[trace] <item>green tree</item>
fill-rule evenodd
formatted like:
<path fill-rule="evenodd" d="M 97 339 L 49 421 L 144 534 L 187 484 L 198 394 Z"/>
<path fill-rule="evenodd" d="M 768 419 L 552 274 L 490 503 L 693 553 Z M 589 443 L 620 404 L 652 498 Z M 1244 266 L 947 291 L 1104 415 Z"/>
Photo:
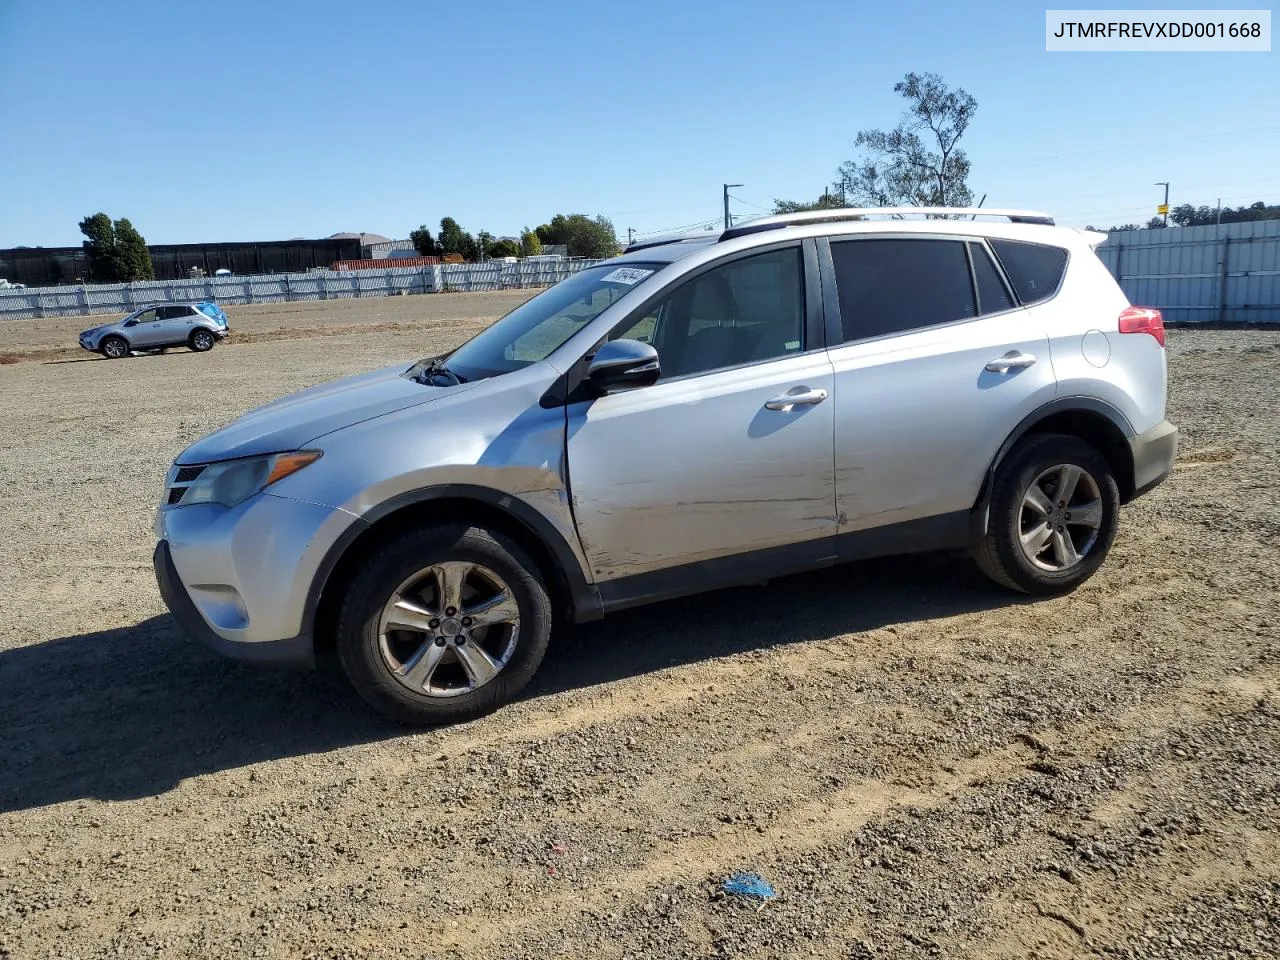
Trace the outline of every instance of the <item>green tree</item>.
<path fill-rule="evenodd" d="M 468 250 L 468 240 L 474 246 L 474 239 L 462 230 L 457 221 L 450 217 L 443 217 L 440 223 L 440 229 L 438 237 L 438 246 L 442 252 L 448 254 L 452 253 L 461 254 L 466 257 Z"/>
<path fill-rule="evenodd" d="M 825 191 L 815 202 L 794 201 L 781 199 L 774 199 L 774 214 L 785 214 L 839 208 L 843 206 L 839 197 Z"/>
<path fill-rule="evenodd" d="M 89 263 L 90 278 L 102 282 L 127 282 L 138 280 L 154 279 L 154 272 L 146 242 L 126 217 L 113 222 L 107 214 L 100 212 L 82 220 L 78 226 L 86 238 L 83 244 Z"/>
<path fill-rule="evenodd" d="M 520 238 L 520 255 L 526 257 L 539 255 L 542 250 L 542 244 L 536 232 L 526 227 L 522 232 Z"/>
<path fill-rule="evenodd" d="M 148 248 L 144 239 L 127 218 L 122 218 L 115 223 L 116 252 L 118 260 L 120 278 L 125 281 L 144 280 L 154 280 L 154 272 Z"/>
<path fill-rule="evenodd" d="M 961 88 L 950 89 L 939 75 L 909 73 L 893 89 L 907 100 L 907 111 L 897 127 L 889 131 L 873 129 L 859 131 L 854 144 L 865 151 L 865 156 L 843 163 L 838 172 L 855 204 L 869 206 L 917 205 L 928 206 L 968 206 L 974 198 L 967 182 L 970 169 L 968 158 L 959 145 L 977 109 L 977 100 Z"/>
<path fill-rule="evenodd" d="M 411 232 L 409 238 L 420 256 L 436 256 L 440 251 L 428 227 L 424 224 Z"/>
<path fill-rule="evenodd" d="M 1262 201 L 1257 201 L 1250 205 L 1236 208 L 1224 207 L 1219 211 L 1216 205 L 1212 207 L 1205 205 L 1195 207 L 1190 204 L 1179 205 L 1171 209 L 1169 219 L 1179 226 L 1198 226 L 1215 224 L 1219 222 L 1228 223 L 1262 220 L 1280 219 L 1280 205 L 1270 205 Z"/>
<path fill-rule="evenodd" d="M 79 228 L 86 238 L 83 245 L 88 262 L 90 278 L 100 282 L 117 282 L 114 228 L 110 217 L 102 211 L 80 221 Z"/>
<path fill-rule="evenodd" d="M 591 219 L 583 214 L 557 215 L 549 223 L 538 227 L 535 231 L 541 245 L 567 245 L 569 257 L 604 258 L 616 256 L 620 248 L 612 222 L 601 215 Z"/>
<path fill-rule="evenodd" d="M 500 238 L 493 241 L 491 245 L 486 248 L 487 255 L 492 258 L 518 257 L 521 252 L 521 247 L 516 241 L 510 238 Z"/>

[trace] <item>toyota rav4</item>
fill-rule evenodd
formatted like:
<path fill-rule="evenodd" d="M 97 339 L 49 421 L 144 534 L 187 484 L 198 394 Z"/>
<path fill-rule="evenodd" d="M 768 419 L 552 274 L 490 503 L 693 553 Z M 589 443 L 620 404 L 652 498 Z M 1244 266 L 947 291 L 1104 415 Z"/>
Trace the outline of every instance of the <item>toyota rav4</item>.
<path fill-rule="evenodd" d="M 162 594 L 178 622 L 223 653 L 248 660 L 309 662 L 333 651 L 358 692 L 375 707 L 403 721 L 438 724 L 477 716 L 517 696 L 542 661 L 555 623 L 590 620 L 635 605 L 867 557 L 967 547 L 984 573 L 1008 588 L 1039 596 L 1070 591 L 1099 569 L 1116 535 L 1120 507 L 1159 483 L 1172 470 L 1177 432 L 1166 418 L 1165 336 L 1159 311 L 1131 306 L 1094 251 L 1104 235 L 1060 227 L 1031 212 L 915 208 L 831 211 L 761 219 L 716 234 L 635 245 L 615 260 L 589 265 L 525 303 L 451 353 L 314 387 L 248 414 L 187 448 L 173 464 L 156 521 L 155 565 Z"/>

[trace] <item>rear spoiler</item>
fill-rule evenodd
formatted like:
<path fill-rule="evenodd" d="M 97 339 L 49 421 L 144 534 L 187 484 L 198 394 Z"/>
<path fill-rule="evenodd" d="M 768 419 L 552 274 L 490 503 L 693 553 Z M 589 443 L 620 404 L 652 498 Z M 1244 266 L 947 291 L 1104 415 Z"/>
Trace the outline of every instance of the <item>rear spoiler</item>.
<path fill-rule="evenodd" d="M 1079 232 L 1089 245 L 1094 250 L 1108 239 L 1109 234 L 1097 231 L 1084 229 L 1080 229 Z"/>

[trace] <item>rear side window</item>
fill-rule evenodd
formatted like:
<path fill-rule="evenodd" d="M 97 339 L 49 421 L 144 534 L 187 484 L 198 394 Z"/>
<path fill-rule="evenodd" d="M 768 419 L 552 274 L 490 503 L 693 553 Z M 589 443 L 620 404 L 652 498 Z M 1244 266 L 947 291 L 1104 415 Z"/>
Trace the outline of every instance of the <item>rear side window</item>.
<path fill-rule="evenodd" d="M 1025 305 L 1042 301 L 1052 296 L 1060 286 L 1068 258 L 1066 249 L 1048 245 L 992 238 L 991 243 L 1019 299 Z"/>
<path fill-rule="evenodd" d="M 183 306 L 170 306 L 159 308 L 158 315 L 158 319 L 162 320 L 181 319 L 190 315 L 190 308 Z"/>
<path fill-rule="evenodd" d="M 969 247 L 973 265 L 975 282 L 979 299 L 978 309 L 981 314 L 990 314 L 1012 309 L 1014 304 L 989 255 L 981 243 L 970 243 Z"/>
<path fill-rule="evenodd" d="M 978 314 L 964 241 L 924 239 L 877 239 L 831 242 L 844 342 L 863 339 L 972 318 Z"/>

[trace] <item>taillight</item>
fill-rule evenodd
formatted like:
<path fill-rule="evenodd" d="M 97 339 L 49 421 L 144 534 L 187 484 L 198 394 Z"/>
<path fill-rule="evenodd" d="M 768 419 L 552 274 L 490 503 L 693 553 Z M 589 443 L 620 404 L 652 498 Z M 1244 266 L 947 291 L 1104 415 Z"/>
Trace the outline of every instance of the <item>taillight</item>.
<path fill-rule="evenodd" d="M 1163 348 L 1166 341 L 1162 315 L 1159 310 L 1152 308 L 1129 306 L 1119 315 L 1119 333 L 1146 333 L 1152 335 Z"/>

